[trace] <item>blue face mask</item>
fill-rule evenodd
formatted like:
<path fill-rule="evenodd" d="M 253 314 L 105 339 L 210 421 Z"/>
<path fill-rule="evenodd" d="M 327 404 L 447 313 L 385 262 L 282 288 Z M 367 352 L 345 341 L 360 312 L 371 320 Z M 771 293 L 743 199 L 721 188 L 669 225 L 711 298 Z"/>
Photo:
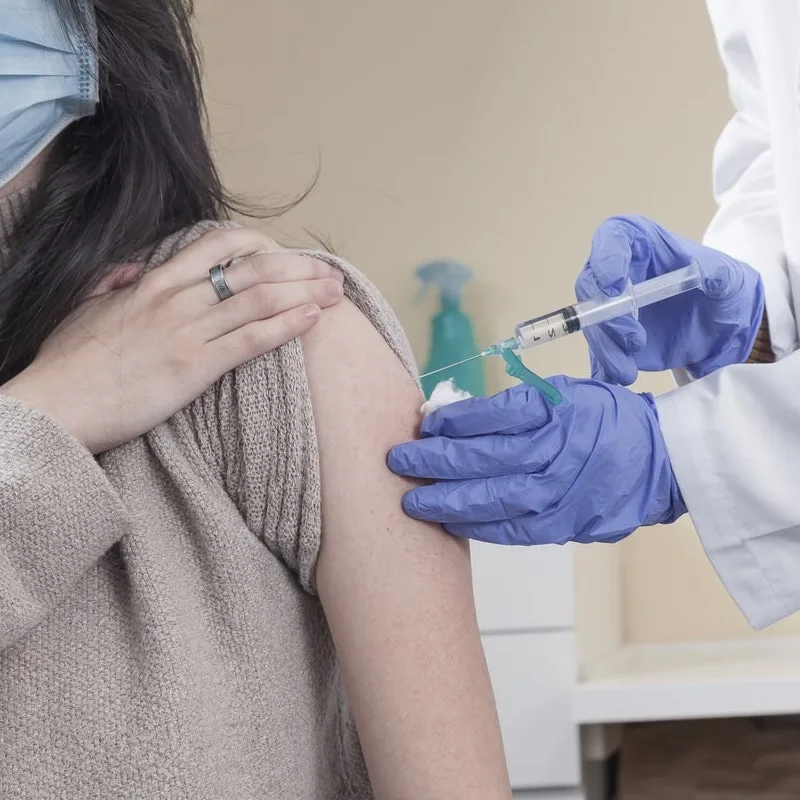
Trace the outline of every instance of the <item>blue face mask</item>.
<path fill-rule="evenodd" d="M 86 41 L 74 32 L 68 31 L 55 8 L 53 0 L 0 0 L 0 188 L 17 175 L 65 128 L 73 121 L 93 114 L 98 98 L 96 40 Z"/>

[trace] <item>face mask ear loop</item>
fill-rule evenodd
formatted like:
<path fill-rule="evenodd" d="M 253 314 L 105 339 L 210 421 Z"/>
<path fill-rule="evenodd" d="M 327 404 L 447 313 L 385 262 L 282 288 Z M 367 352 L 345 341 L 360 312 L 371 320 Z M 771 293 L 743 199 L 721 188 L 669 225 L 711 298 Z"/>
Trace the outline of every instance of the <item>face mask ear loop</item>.
<path fill-rule="evenodd" d="M 89 12 L 86 31 L 68 31 L 68 35 L 74 38 L 73 42 L 79 59 L 79 90 L 81 99 L 86 105 L 84 116 L 90 116 L 94 114 L 95 108 L 99 100 L 99 48 L 96 18 L 92 0 L 84 0 L 84 4 Z"/>

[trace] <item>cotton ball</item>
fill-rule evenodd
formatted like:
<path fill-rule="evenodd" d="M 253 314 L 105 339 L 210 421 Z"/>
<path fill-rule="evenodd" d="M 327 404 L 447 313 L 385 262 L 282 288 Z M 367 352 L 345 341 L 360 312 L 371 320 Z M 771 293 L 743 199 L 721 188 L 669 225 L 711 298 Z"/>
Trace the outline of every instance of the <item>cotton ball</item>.
<path fill-rule="evenodd" d="M 438 409 L 453 403 L 470 398 L 472 394 L 457 387 L 454 380 L 451 378 L 437 384 L 430 397 L 422 406 L 420 411 L 423 417 L 427 417 Z"/>

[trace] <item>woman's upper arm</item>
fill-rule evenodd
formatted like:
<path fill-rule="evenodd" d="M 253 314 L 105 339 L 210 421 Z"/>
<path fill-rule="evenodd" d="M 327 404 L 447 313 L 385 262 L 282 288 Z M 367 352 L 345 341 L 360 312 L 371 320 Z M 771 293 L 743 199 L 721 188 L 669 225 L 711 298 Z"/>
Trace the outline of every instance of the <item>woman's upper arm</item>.
<path fill-rule="evenodd" d="M 335 642 L 370 775 L 377 798 L 510 798 L 510 793 L 495 708 L 475 618 L 467 547 L 437 527 L 411 520 L 402 513 L 399 502 L 409 483 L 391 474 L 384 462 L 390 446 L 415 436 L 421 397 L 416 384 L 380 335 L 349 301 L 329 310 L 302 341 L 317 432 L 321 473 L 323 540 L 317 568 L 317 584 Z"/>

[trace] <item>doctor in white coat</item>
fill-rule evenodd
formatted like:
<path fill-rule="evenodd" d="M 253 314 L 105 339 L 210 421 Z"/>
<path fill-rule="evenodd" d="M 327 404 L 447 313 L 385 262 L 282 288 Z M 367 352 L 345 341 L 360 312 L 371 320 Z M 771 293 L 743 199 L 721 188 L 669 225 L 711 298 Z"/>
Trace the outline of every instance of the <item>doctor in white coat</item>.
<path fill-rule="evenodd" d="M 736 113 L 720 137 L 714 156 L 714 189 L 719 208 L 702 245 L 683 238 L 642 217 L 619 217 L 606 221 L 594 235 L 590 256 L 575 285 L 579 299 L 599 292 L 618 294 L 630 278 L 635 282 L 696 262 L 703 272 L 703 288 L 641 311 L 638 321 L 628 317 L 585 331 L 592 359 L 592 380 L 553 377 L 565 400 L 552 407 L 534 390 L 523 385 L 489 398 L 476 398 L 441 409 L 423 422 L 420 441 L 400 445 L 389 454 L 393 471 L 434 481 L 407 494 L 403 508 L 413 516 L 443 523 L 452 534 L 504 544 L 616 541 L 645 525 L 670 523 L 688 511 L 721 579 L 752 625 L 761 628 L 800 609 L 800 227 L 800 0 L 707 0 Z M 640 369 L 675 369 L 680 388 L 658 398 L 628 390 Z"/>

